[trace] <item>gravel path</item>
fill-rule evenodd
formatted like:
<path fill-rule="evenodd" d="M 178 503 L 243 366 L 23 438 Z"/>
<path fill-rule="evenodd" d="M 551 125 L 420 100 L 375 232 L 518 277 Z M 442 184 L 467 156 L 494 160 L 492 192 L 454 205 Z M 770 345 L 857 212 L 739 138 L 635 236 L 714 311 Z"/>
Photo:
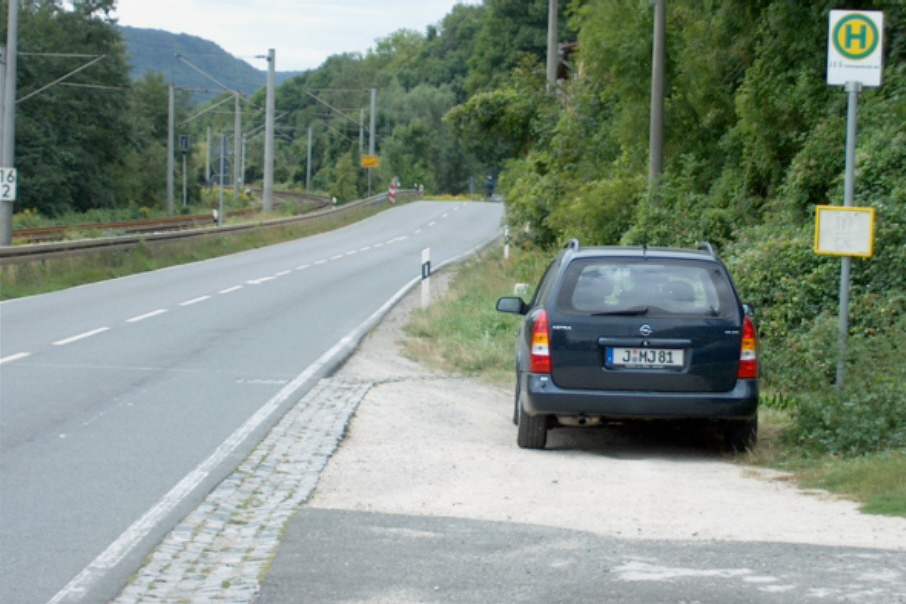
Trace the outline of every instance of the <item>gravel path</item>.
<path fill-rule="evenodd" d="M 863 515 L 855 504 L 822 492 L 796 489 L 786 474 L 745 465 L 723 455 L 708 439 L 671 430 L 634 429 L 554 430 L 544 452 L 518 449 L 512 419 L 512 389 L 487 386 L 471 379 L 432 372 L 400 355 L 397 346 L 408 311 L 419 301 L 417 292 L 402 302 L 366 340 L 336 377 L 351 382 L 374 383 L 356 412 L 344 441 L 329 462 L 307 507 L 514 522 L 583 530 L 602 535 L 635 539 L 678 540 L 756 541 L 906 550 L 906 519 Z M 435 292 L 443 285 L 435 277 Z"/>

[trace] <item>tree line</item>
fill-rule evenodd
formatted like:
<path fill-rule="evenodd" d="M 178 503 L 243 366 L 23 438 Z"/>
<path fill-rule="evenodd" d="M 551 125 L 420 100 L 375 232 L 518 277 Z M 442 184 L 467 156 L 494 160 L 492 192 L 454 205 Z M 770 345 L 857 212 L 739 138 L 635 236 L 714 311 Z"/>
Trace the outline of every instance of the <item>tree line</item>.
<path fill-rule="evenodd" d="M 394 175 L 406 186 L 421 184 L 430 192 L 464 193 L 473 181 L 501 172 L 503 157 L 484 158 L 462 145 L 453 125 L 444 121 L 445 114 L 475 93 L 499 85 L 524 54 L 543 56 L 546 44 L 547 0 L 493 0 L 481 5 L 456 5 L 441 21 L 422 32 L 402 29 L 376 41 L 370 52 L 333 55 L 321 67 L 301 74 L 277 87 L 276 185 L 301 188 L 311 174 L 311 188 L 346 201 L 368 193 L 368 173 L 360 167 L 360 116 L 365 108 L 364 152 L 369 152 L 369 89 L 377 89 L 375 140 L 381 166 L 371 173 L 372 188 L 384 188 Z M 15 211 L 31 210 L 47 216 L 107 208 L 160 210 L 165 202 L 167 107 L 168 84 L 162 74 L 151 72 L 131 82 L 126 44 L 110 16 L 116 0 L 20 0 L 19 95 L 24 96 L 79 65 L 80 57 L 60 58 L 49 54 L 105 55 L 96 65 L 20 104 L 17 108 L 17 166 L 20 171 L 20 192 Z M 194 144 L 188 161 L 190 194 L 195 201 L 206 179 L 207 131 L 211 130 L 215 147 L 221 132 L 232 138 L 233 114 L 228 92 L 197 108 L 186 93 L 177 93 L 177 134 L 189 134 Z M 243 99 L 242 129 L 249 137 L 243 181 L 250 186 L 263 175 L 263 135 L 265 89 Z M 309 127 L 313 136 L 311 167 L 307 155 Z M 5 31 L 6 12 L 3 8 L 0 24 Z"/>
<path fill-rule="evenodd" d="M 884 86 L 860 94 L 855 205 L 873 207 L 877 214 L 874 258 L 854 260 L 847 385 L 842 393 L 834 392 L 840 260 L 813 253 L 815 205 L 843 203 L 847 94 L 826 84 L 829 12 L 839 4 L 828 0 L 668 0 L 665 170 L 655 194 L 649 196 L 647 170 L 653 12 L 646 2 L 631 0 L 589 0 L 570 3 L 570 24 L 578 42 L 577 74 L 557 93 L 545 93 L 539 64 L 529 58 L 499 86 L 475 95 L 447 115 L 481 156 L 508 156 L 501 179 L 513 232 L 523 233 L 523 244 L 547 250 L 574 236 L 587 243 L 695 246 L 696 241 L 714 242 L 734 273 L 744 299 L 755 304 L 762 341 L 763 377 L 767 403 L 790 409 L 796 418 L 795 438 L 820 450 L 849 453 L 906 445 L 906 370 L 902 334 L 906 332 L 906 77 L 906 4 L 901 0 L 852 0 L 846 8 L 885 11 Z"/>

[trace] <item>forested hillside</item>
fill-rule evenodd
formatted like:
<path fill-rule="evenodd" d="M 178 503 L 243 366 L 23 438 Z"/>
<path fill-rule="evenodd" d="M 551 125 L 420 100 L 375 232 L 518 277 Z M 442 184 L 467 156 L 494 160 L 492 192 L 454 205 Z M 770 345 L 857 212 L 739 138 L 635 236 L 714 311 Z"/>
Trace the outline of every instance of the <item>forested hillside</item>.
<path fill-rule="evenodd" d="M 252 94 L 266 84 L 266 73 L 256 69 L 244 61 L 234 58 L 213 42 L 185 34 L 174 34 L 157 30 L 118 26 L 118 30 L 125 40 L 132 78 L 137 79 L 149 72 L 161 72 L 167 81 L 178 86 L 205 89 L 218 88 L 212 82 L 176 58 L 177 54 L 183 56 L 196 66 L 233 89 Z"/>
<path fill-rule="evenodd" d="M 214 92 L 193 92 L 192 99 L 209 100 L 219 92 L 217 86 L 177 58 L 177 54 L 182 56 L 232 90 L 238 90 L 249 95 L 266 85 L 266 71 L 254 68 L 248 63 L 231 55 L 213 42 L 194 36 L 151 29 L 117 26 L 125 42 L 131 76 L 134 81 L 154 72 L 162 73 L 166 81 L 180 87 L 199 89 L 214 89 Z M 278 84 L 301 72 L 278 72 L 276 76 Z"/>
<path fill-rule="evenodd" d="M 376 144 L 381 166 L 371 173 L 372 190 L 383 190 L 394 175 L 406 186 L 422 183 L 429 193 L 462 193 L 492 174 L 507 200 L 508 218 L 522 245 L 548 252 L 569 237 L 590 243 L 690 245 L 705 239 L 714 243 L 735 273 L 744 298 L 758 307 L 767 402 L 793 410 L 802 442 L 824 450 L 851 452 L 906 445 L 906 166 L 906 0 L 852 0 L 847 8 L 885 11 L 885 86 L 860 95 L 856 204 L 877 210 L 875 257 L 854 261 L 848 386 L 840 397 L 834 390 L 839 260 L 812 253 L 814 205 L 842 203 L 846 96 L 840 89 L 826 86 L 828 12 L 839 4 L 828 0 L 667 0 L 666 168 L 657 196 L 648 196 L 647 168 L 653 13 L 646 0 L 561 0 L 560 41 L 579 43 L 570 60 L 570 75 L 557 91 L 548 91 L 544 75 L 548 0 L 487 0 L 481 5 L 456 5 L 442 21 L 424 31 L 391 31 L 367 53 L 332 56 L 322 67 L 284 82 L 277 90 L 277 186 L 305 186 L 308 132 L 312 129 L 312 187 L 346 201 L 365 195 L 369 189 L 367 172 L 359 167 L 361 144 L 367 152 L 370 132 L 359 138 L 362 109 L 366 129 L 371 88 L 377 89 Z M 30 207 L 48 215 L 100 207 L 162 207 L 166 140 L 166 81 L 158 73 L 130 82 L 122 38 L 104 14 L 115 0 L 98 0 L 66 9 L 61 3 L 29 1 L 22 5 L 20 48 L 24 51 L 106 53 L 106 60 L 75 78 L 72 83 L 101 84 L 119 91 L 56 87 L 20 104 L 17 137 L 20 196 L 17 212 Z M 196 141 L 189 161 L 195 187 L 203 177 L 206 132 L 233 134 L 232 103 L 214 99 L 203 116 L 178 126 Z M 243 132 L 249 134 L 246 183 L 262 175 L 263 89 L 243 103 Z M 20 97 L 52 79 L 65 67 L 48 58 L 23 57 L 20 67 Z M 182 96 L 177 122 L 196 112 Z"/>

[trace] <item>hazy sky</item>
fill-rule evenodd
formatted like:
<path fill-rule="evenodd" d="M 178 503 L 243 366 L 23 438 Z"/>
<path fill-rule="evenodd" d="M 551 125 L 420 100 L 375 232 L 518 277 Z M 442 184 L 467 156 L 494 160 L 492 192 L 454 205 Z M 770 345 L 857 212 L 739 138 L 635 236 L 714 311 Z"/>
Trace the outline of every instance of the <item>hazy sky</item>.
<path fill-rule="evenodd" d="M 266 69 L 266 61 L 253 58 L 274 48 L 276 52 L 276 68 L 280 71 L 306 70 L 318 67 L 331 55 L 347 52 L 365 52 L 375 46 L 375 40 L 404 27 L 424 33 L 428 25 L 436 24 L 458 4 L 481 4 L 481 0 L 118 0 L 115 15 L 121 25 L 190 34 L 212 41 L 234 56 L 244 59 L 259 69 Z"/>

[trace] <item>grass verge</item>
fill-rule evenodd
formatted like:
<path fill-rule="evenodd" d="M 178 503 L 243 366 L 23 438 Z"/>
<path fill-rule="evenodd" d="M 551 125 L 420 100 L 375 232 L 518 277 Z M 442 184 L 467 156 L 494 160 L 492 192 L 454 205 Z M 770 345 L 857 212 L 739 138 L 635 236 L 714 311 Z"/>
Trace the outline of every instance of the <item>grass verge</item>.
<path fill-rule="evenodd" d="M 547 255 L 516 250 L 507 260 L 498 244 L 456 270 L 446 294 L 428 309 L 415 311 L 405 329 L 408 337 L 404 345 L 404 354 L 434 368 L 475 377 L 500 385 L 511 385 L 513 378 L 513 340 L 520 321 L 518 317 L 495 312 L 497 297 L 513 294 L 514 283 L 528 283 L 532 289 L 538 282 L 549 259 Z M 793 420 L 789 412 L 763 407 L 760 416 L 760 441 L 756 450 L 738 458 L 741 462 L 772 468 L 791 473 L 795 482 L 804 488 L 821 488 L 858 502 L 865 513 L 906 517 L 906 451 L 889 451 L 852 457 L 807 454 L 786 438 Z"/>

